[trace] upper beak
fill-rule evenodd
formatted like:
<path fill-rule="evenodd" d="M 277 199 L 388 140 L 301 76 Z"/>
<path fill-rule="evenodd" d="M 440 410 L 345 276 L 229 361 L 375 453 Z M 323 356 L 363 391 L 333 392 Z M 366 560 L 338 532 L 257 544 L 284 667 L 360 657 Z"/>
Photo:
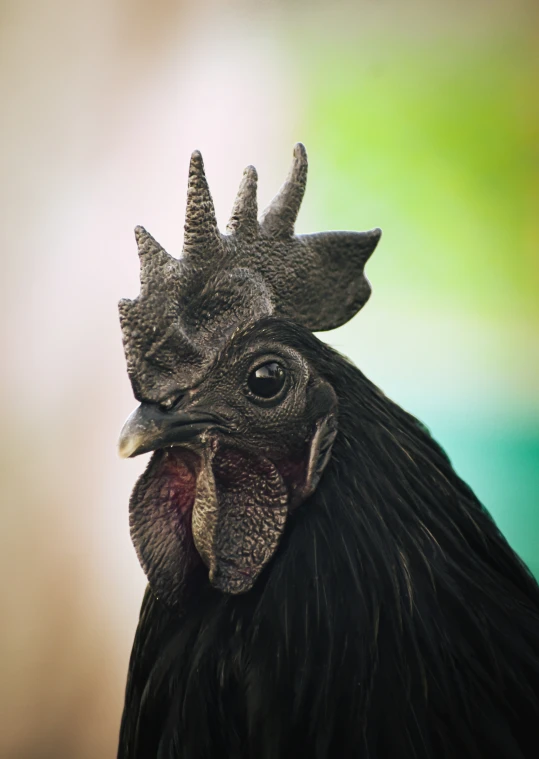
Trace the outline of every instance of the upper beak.
<path fill-rule="evenodd" d="M 119 445 L 119 453 L 122 458 L 133 457 L 155 449 L 182 443 L 193 439 L 210 427 L 222 426 L 222 420 L 212 413 L 200 410 L 184 411 L 163 411 L 155 404 L 141 403 L 127 419 L 120 434 Z"/>

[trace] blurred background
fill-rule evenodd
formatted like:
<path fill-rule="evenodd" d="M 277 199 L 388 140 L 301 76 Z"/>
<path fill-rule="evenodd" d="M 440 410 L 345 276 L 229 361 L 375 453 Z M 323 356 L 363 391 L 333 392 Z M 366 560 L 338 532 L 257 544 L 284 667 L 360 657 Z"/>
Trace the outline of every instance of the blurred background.
<path fill-rule="evenodd" d="M 367 269 L 375 294 L 353 322 L 322 337 L 352 358 L 386 393 L 425 422 L 490 511 L 515 549 L 539 577 L 539 15 L 536 0 L 413 0 L 226 2 L 162 0 L 5 0 L 0 4 L 1 168 L 0 326 L 3 342 L 0 381 L 2 432 L 0 439 L 1 494 L 0 756 L 12 759 L 114 759 L 127 665 L 145 581 L 128 536 L 128 497 L 147 460 L 121 461 L 116 454 L 117 433 L 134 404 L 125 369 L 116 303 L 138 293 L 138 264 L 132 227 L 143 223 L 172 255 L 181 251 L 188 159 L 195 147 L 203 153 L 219 219 L 223 229 L 245 164 L 256 164 L 260 177 L 260 206 L 267 204 L 286 176 L 295 141 L 304 141 L 310 156 L 310 180 L 296 231 L 383 228 L 383 239 Z"/>

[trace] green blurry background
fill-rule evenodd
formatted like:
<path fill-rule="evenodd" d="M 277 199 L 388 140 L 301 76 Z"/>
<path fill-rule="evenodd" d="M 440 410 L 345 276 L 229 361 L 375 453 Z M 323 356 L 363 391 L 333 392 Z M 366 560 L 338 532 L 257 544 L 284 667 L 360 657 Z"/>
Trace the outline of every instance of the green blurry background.
<path fill-rule="evenodd" d="M 537 2 L 521 0 L 305 2 L 134 0 L 50 0 L 39 2 L 0 3 L 0 82 L 3 106 L 0 150 L 2 227 L 0 292 L 3 357 L 0 376 L 3 434 L 0 438 L 2 623 L 1 627 L 0 755 L 16 759 L 114 757 L 128 660 L 145 581 L 129 539 L 127 506 L 131 487 L 147 461 L 120 462 L 115 451 L 118 431 L 134 404 L 125 369 L 115 303 L 138 292 L 138 267 L 132 228 L 143 223 L 172 254 L 181 250 L 188 159 L 193 148 L 201 149 L 223 230 L 244 166 L 252 162 L 260 172 L 260 206 L 268 202 L 286 176 L 294 143 L 301 139 L 310 154 L 309 183 L 296 231 L 383 228 L 383 238 L 367 269 L 374 293 L 364 310 L 346 326 L 320 336 L 345 353 L 392 398 L 426 423 L 535 575 L 539 576 L 539 19 Z"/>

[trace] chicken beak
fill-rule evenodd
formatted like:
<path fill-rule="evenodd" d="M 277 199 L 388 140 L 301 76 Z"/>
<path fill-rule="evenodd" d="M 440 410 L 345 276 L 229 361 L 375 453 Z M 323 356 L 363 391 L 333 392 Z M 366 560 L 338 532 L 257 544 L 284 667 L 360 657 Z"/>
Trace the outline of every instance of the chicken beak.
<path fill-rule="evenodd" d="M 118 447 L 120 457 L 129 458 L 160 448 L 177 445 L 181 445 L 200 437 L 208 428 L 222 427 L 221 420 L 214 414 L 201 410 L 164 411 L 155 404 L 142 403 L 127 419 L 121 431 Z"/>

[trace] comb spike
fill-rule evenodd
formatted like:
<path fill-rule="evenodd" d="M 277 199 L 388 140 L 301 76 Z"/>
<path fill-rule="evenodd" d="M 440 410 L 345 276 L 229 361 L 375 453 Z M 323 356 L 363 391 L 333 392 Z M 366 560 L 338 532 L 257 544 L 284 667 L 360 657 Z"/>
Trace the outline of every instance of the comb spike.
<path fill-rule="evenodd" d="M 308 164 L 306 151 L 303 143 L 297 143 L 294 149 L 292 164 L 286 181 L 264 212 L 261 221 L 261 227 L 265 235 L 272 237 L 285 237 L 293 235 L 295 223 L 305 191 Z"/>
<path fill-rule="evenodd" d="M 256 170 L 253 166 L 248 166 L 245 170 L 243 176 L 227 227 L 228 233 L 235 233 L 246 238 L 251 239 L 255 237 L 258 233 L 257 208 L 257 184 L 258 176 Z"/>
<path fill-rule="evenodd" d="M 221 238 L 217 224 L 213 202 L 205 175 L 202 157 L 199 151 L 193 151 L 190 162 L 187 198 L 187 204 L 185 220 L 184 255 L 195 257 L 200 260 L 212 258 L 221 249 Z"/>
<path fill-rule="evenodd" d="M 159 289 L 163 287 L 163 283 L 172 277 L 176 277 L 178 270 L 179 263 L 174 257 L 167 253 L 159 243 L 141 226 L 135 227 L 135 235 L 137 243 L 140 262 L 140 267 L 141 293 L 145 293 L 154 288 Z"/>

